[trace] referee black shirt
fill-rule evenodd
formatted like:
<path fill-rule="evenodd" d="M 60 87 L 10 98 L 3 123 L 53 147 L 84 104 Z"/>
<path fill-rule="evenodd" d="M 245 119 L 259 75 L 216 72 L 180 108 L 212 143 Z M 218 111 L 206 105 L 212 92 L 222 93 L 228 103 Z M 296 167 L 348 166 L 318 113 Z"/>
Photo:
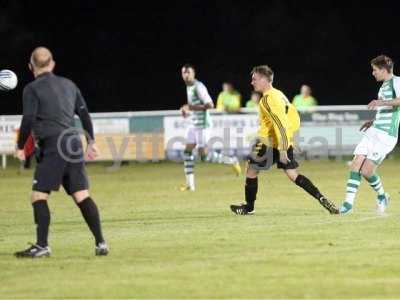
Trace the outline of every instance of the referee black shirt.
<path fill-rule="evenodd" d="M 17 144 L 18 148 L 22 150 L 31 131 L 37 140 L 58 136 L 67 130 L 72 130 L 75 126 L 75 122 L 74 117 L 77 113 L 82 123 L 83 129 L 86 131 L 89 142 L 94 139 L 93 126 L 85 101 L 76 85 L 70 80 L 56 75 L 50 72 L 47 72 L 40 75 L 32 82 L 25 86 L 23 93 L 23 118 L 21 124 L 20 133 Z"/>

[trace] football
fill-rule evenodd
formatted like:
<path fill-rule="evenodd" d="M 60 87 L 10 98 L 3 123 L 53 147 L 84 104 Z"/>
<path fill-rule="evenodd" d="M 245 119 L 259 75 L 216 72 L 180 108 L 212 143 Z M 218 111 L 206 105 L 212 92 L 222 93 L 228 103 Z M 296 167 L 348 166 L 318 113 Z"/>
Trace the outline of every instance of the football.
<path fill-rule="evenodd" d="M 17 86 L 18 80 L 16 75 L 13 71 L 7 70 L 1 70 L 0 73 L 0 90 L 4 91 L 8 91 L 12 90 Z"/>

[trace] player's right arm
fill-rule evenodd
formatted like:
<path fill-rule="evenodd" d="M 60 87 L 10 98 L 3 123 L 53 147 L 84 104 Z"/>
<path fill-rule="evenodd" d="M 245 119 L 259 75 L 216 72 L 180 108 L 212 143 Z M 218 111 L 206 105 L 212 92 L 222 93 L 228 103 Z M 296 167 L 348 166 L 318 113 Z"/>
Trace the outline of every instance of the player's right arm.
<path fill-rule="evenodd" d="M 186 118 L 188 116 L 189 112 L 189 108 L 188 104 L 185 104 L 181 106 L 180 110 L 183 117 L 184 118 Z"/>

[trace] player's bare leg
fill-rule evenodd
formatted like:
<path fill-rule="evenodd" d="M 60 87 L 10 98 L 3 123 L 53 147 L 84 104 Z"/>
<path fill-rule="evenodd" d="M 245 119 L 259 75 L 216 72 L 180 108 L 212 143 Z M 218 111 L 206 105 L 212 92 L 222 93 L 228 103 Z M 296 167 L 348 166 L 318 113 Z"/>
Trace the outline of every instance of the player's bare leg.
<path fill-rule="evenodd" d="M 101 228 L 101 224 L 99 212 L 96 204 L 91 197 L 88 190 L 82 190 L 72 194 L 72 197 L 77 205 L 80 209 L 83 217 L 92 233 L 95 238 L 95 254 L 102 256 L 107 255 L 109 251 L 106 243 L 103 236 Z"/>
<path fill-rule="evenodd" d="M 51 250 L 48 244 L 48 237 L 50 221 L 50 212 L 47 201 L 49 197 L 48 193 L 36 191 L 32 191 L 31 201 L 32 205 L 34 214 L 34 219 L 36 226 L 36 233 L 37 239 L 36 244 L 33 244 L 28 248 L 24 250 L 16 252 L 14 255 L 19 258 L 36 258 L 50 256 Z"/>
<path fill-rule="evenodd" d="M 186 185 L 180 188 L 181 191 L 193 191 L 195 190 L 194 169 L 194 159 L 193 150 L 195 149 L 196 145 L 197 144 L 186 144 L 186 146 L 183 154 L 184 166 L 184 171 L 186 179 Z"/>
<path fill-rule="evenodd" d="M 312 196 L 319 201 L 320 204 L 332 214 L 338 214 L 339 212 L 335 205 L 331 202 L 324 196 L 322 195 L 318 189 L 308 178 L 303 175 L 299 174 L 297 169 L 288 169 L 283 171 L 285 172 L 285 173 L 290 180 L 303 189 Z"/>

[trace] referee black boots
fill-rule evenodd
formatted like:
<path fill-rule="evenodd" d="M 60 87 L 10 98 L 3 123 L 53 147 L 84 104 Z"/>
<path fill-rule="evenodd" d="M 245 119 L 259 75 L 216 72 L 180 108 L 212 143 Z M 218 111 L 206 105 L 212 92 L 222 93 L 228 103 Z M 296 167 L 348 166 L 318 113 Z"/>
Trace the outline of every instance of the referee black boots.
<path fill-rule="evenodd" d="M 42 247 L 38 245 L 33 245 L 33 243 L 30 247 L 24 250 L 16 252 L 13 254 L 18 258 L 33 258 L 48 257 L 51 255 L 51 251 L 50 247 L 46 246 L 47 247 Z"/>

